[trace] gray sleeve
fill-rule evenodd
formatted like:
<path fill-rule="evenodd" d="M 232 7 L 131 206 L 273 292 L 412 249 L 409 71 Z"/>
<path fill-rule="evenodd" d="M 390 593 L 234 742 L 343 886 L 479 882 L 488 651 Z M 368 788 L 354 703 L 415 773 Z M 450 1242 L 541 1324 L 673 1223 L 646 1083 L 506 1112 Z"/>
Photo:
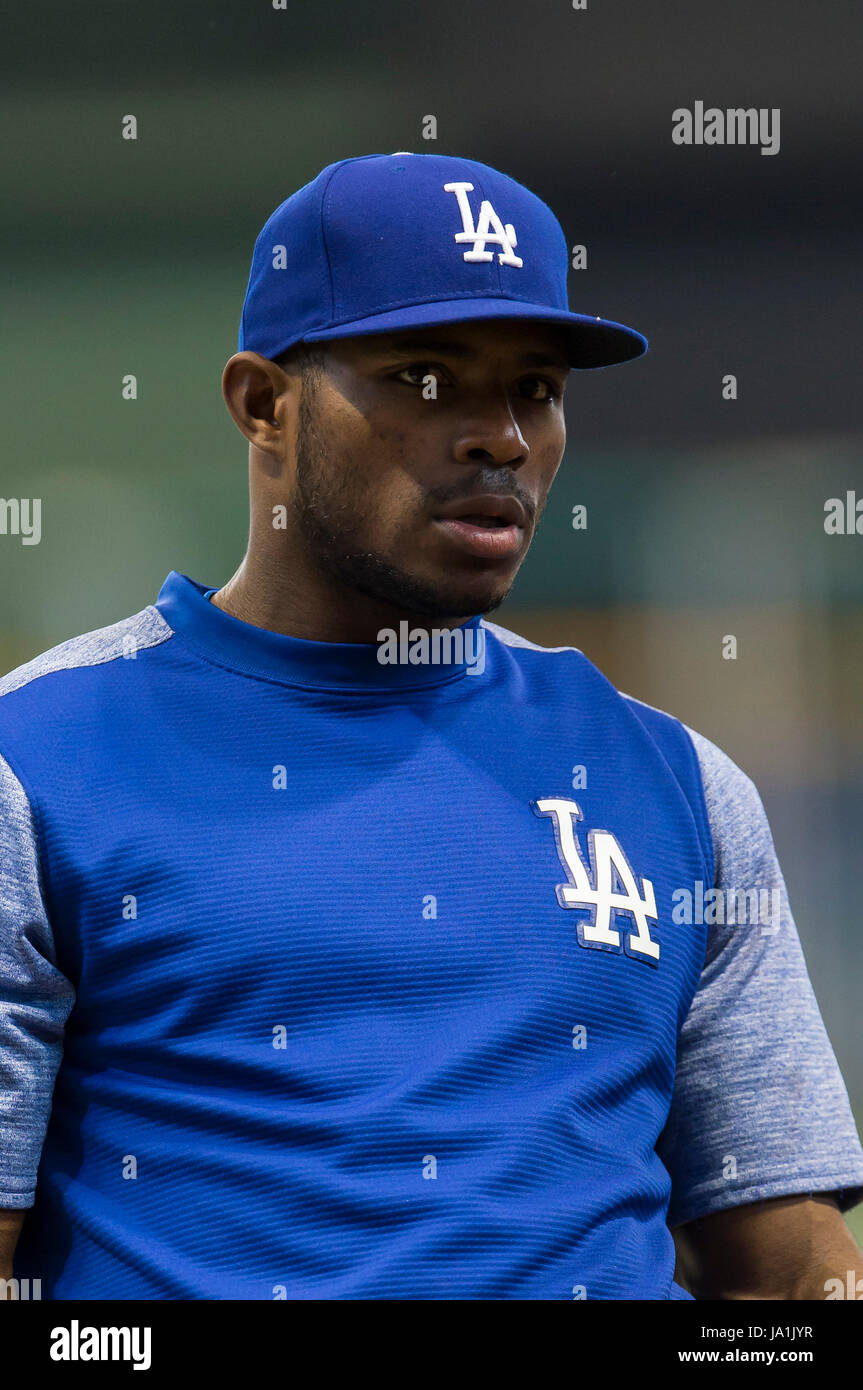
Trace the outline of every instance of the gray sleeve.
<path fill-rule="evenodd" d="M 75 998 L 74 988 L 57 967 L 52 933 L 43 899 L 32 810 L 24 788 L 6 761 L 0 756 L 0 1208 L 25 1208 L 33 1206 L 37 1171 L 50 1113 L 54 1082 L 62 1055 L 64 1027 Z"/>
<path fill-rule="evenodd" d="M 698 733 L 688 730 L 697 751 L 716 857 L 715 886 L 727 905 L 738 890 L 765 890 L 762 913 L 723 910 L 718 915 L 758 920 L 710 925 L 706 955 L 699 986 L 679 1036 L 676 1078 L 669 1118 L 656 1149 L 673 1179 L 668 1221 L 670 1227 L 749 1201 L 808 1192 L 833 1192 L 844 1211 L 863 1199 L 863 1156 L 846 1089 L 814 995 L 763 805 L 753 782 L 725 753 Z"/>

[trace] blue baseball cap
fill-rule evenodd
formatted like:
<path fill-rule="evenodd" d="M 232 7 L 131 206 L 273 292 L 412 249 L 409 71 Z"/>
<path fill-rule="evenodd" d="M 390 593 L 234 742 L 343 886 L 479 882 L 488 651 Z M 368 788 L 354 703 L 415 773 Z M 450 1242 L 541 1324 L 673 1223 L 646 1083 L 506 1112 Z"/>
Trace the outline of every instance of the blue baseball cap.
<path fill-rule="evenodd" d="M 516 180 L 480 162 L 452 155 L 399 153 L 348 158 L 328 165 L 317 177 L 289 197 L 270 216 L 256 240 L 237 344 L 272 360 L 296 344 L 485 319 L 534 320 L 558 325 L 565 332 L 571 367 L 590 370 L 624 362 L 645 353 L 648 341 L 637 331 L 610 320 L 569 311 L 566 284 L 569 255 L 561 225 L 545 203 Z"/>

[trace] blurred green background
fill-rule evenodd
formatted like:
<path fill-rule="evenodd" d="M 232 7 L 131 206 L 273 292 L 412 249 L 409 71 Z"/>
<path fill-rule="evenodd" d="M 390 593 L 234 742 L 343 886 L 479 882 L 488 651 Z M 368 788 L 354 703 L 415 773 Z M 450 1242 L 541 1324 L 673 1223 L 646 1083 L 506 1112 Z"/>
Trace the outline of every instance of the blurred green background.
<path fill-rule="evenodd" d="M 859 1120 L 863 1117 L 861 934 L 863 536 L 824 534 L 824 502 L 863 486 L 859 361 L 859 134 L 863 95 L 855 65 L 863 29 L 860 10 L 734 0 L 718 8 L 622 3 L 575 12 L 568 3 L 402 6 L 393 2 L 250 5 L 92 0 L 85 9 L 51 1 L 5 19 L 2 262 L 4 323 L 0 360 L 4 413 L 1 496 L 42 498 L 42 543 L 0 534 L 0 664 L 5 671 L 67 637 L 111 622 L 150 603 L 171 568 L 218 586 L 243 556 L 247 519 L 246 448 L 221 403 L 220 372 L 233 351 L 253 241 L 272 208 L 329 162 L 353 154 L 407 150 L 464 154 L 496 165 L 526 183 L 554 207 L 570 243 L 588 246 L 588 270 L 569 273 L 571 307 L 634 325 L 650 339 L 649 356 L 619 369 L 572 374 L 567 403 L 568 449 L 539 533 L 509 601 L 492 617 L 538 641 L 580 646 L 621 689 L 670 711 L 720 744 L 756 781 L 768 811 L 816 993 Z M 672 145 L 671 111 L 694 103 L 781 109 L 781 152 Z M 722 400 L 722 375 L 738 376 L 738 400 Z M 137 116 L 138 141 L 121 140 L 122 117 Z M 138 400 L 121 399 L 122 376 L 137 375 Z M 572 530 L 573 505 L 587 505 L 588 529 Z M 722 660 L 724 635 L 737 635 L 738 660 Z M 427 115 L 437 117 L 437 141 L 422 140 Z M 849 1220 L 863 1239 L 863 1206 Z"/>

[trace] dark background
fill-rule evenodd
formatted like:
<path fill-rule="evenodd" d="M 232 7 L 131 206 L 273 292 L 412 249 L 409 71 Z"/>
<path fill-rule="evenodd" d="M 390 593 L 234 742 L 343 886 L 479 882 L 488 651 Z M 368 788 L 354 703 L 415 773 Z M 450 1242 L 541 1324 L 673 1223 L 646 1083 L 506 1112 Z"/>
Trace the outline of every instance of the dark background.
<path fill-rule="evenodd" d="M 170 568 L 218 586 L 240 562 L 246 535 L 246 448 L 221 403 L 219 377 L 235 341 L 254 237 L 273 208 L 327 163 L 353 154 L 407 150 L 462 154 L 493 164 L 527 184 L 557 212 L 569 242 L 588 246 L 588 270 L 569 274 L 571 307 L 633 325 L 650 339 L 649 355 L 624 367 L 573 374 L 567 400 L 568 448 L 536 543 L 498 620 L 541 642 L 579 645 L 621 689 L 670 711 L 718 742 L 757 782 L 769 813 L 817 995 L 858 1115 L 863 1115 L 861 939 L 863 537 L 824 534 L 824 501 L 863 487 L 859 327 L 861 311 L 861 7 L 845 3 L 594 0 L 580 13 L 566 0 L 487 4 L 301 3 L 91 0 L 85 5 L 50 2 L 4 13 L 1 265 L 4 278 L 2 496 L 42 498 L 42 543 L 0 534 L 0 665 L 6 670 L 68 636 L 109 623 L 150 603 Z M 781 108 L 781 148 L 773 157 L 754 147 L 679 147 L 671 141 L 672 110 L 702 100 L 707 106 Z M 137 374 L 138 401 L 121 400 L 121 377 Z M 588 505 L 588 530 L 571 530 L 573 504 Z M 137 115 L 138 141 L 120 139 L 124 114 Z M 738 660 L 721 659 L 722 636 L 738 636 Z M 721 378 L 737 375 L 739 399 L 722 400 Z M 426 114 L 438 118 L 438 140 L 421 139 Z"/>

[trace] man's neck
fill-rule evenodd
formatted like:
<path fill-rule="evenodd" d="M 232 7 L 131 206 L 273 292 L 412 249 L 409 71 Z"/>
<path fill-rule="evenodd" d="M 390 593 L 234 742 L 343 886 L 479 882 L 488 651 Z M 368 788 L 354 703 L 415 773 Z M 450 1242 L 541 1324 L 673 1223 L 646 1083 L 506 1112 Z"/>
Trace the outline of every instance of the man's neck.
<path fill-rule="evenodd" d="M 345 591 L 333 587 L 332 592 L 316 591 L 292 581 L 291 576 L 263 571 L 247 555 L 237 571 L 210 599 L 213 604 L 230 615 L 248 624 L 284 635 L 315 641 L 350 643 L 371 643 L 377 641 L 379 632 L 386 628 L 398 629 L 399 621 L 408 621 L 412 628 L 459 627 L 471 617 L 434 618 L 403 609 L 358 591 Z"/>

